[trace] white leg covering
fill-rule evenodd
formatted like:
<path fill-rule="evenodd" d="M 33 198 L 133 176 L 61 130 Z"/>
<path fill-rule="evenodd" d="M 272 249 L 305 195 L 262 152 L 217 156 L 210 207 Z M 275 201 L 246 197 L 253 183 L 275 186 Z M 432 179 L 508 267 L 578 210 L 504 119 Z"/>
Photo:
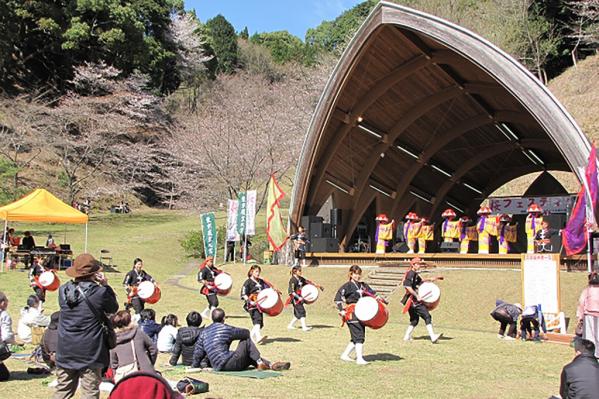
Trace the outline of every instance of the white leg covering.
<path fill-rule="evenodd" d="M 363 358 L 363 344 L 359 343 L 357 343 L 356 345 L 355 343 L 356 359 L 356 363 L 360 365 L 364 365 L 369 363 Z"/>
<path fill-rule="evenodd" d="M 308 331 L 312 329 L 312 327 L 308 327 L 306 324 L 306 321 L 305 317 L 301 318 L 300 320 L 303 332 L 304 331 Z"/>
<path fill-rule="evenodd" d="M 350 342 L 342 354 L 340 358 L 345 361 L 354 361 L 349 356 L 353 351 L 355 347 L 355 346 L 353 342 Z"/>
<path fill-rule="evenodd" d="M 412 339 L 412 334 L 415 328 L 415 326 L 409 325 L 405 333 L 403 341 L 411 341 Z"/>
<path fill-rule="evenodd" d="M 294 327 L 295 323 L 299 320 L 297 318 L 293 317 L 291 321 L 288 325 L 287 327 L 288 329 L 292 329 L 296 328 Z"/>
<path fill-rule="evenodd" d="M 438 339 L 442 336 L 442 334 L 436 335 L 434 332 L 432 324 L 427 324 L 426 327 L 432 342 L 435 343 L 439 340 Z"/>
<path fill-rule="evenodd" d="M 255 343 L 259 342 L 262 338 L 261 331 L 260 333 L 261 328 L 259 324 L 257 324 L 253 326 L 250 332 L 250 337 L 253 337 Z"/>

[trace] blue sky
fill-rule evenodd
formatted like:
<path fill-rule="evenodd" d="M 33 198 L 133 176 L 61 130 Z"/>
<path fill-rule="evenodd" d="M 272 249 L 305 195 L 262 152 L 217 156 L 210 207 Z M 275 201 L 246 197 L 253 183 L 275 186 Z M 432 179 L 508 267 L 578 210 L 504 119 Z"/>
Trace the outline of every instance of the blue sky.
<path fill-rule="evenodd" d="M 286 30 L 304 40 L 306 30 L 317 26 L 324 20 L 332 20 L 344 11 L 358 4 L 364 0 L 184 0 L 186 10 L 195 9 L 200 21 L 203 22 L 219 14 L 223 15 L 239 32 L 247 25 L 250 35 L 257 32 L 269 32 L 281 30 Z"/>

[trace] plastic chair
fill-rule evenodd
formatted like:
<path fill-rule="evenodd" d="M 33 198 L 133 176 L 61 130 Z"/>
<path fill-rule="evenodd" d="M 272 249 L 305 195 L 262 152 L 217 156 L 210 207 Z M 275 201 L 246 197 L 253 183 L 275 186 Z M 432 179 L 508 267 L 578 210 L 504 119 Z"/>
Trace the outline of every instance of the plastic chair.
<path fill-rule="evenodd" d="M 101 249 L 100 252 L 101 253 L 99 259 L 99 261 L 103 264 L 110 266 L 112 266 L 113 259 L 111 254 L 110 250 L 105 249 Z"/>

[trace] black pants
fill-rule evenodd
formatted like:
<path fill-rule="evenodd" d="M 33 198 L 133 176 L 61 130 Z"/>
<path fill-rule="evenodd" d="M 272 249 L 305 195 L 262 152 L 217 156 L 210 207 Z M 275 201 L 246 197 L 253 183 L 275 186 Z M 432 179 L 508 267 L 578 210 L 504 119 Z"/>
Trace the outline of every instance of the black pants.
<path fill-rule="evenodd" d="M 233 261 L 235 260 L 235 256 L 234 247 L 235 247 L 234 242 L 231 244 L 227 243 L 226 251 L 226 261 Z"/>
<path fill-rule="evenodd" d="M 207 295 L 206 296 L 207 300 L 210 307 L 212 307 L 217 308 L 219 304 L 219 301 L 216 293 L 212 293 Z"/>
<path fill-rule="evenodd" d="M 504 335 L 507 326 L 509 325 L 508 336 L 512 337 L 516 337 L 516 322 L 508 315 L 496 312 L 491 314 L 494 319 L 500 323 L 500 327 L 498 333 L 500 335 Z"/>
<path fill-rule="evenodd" d="M 294 304 L 293 307 L 294 317 L 298 319 L 305 318 L 306 316 L 306 311 L 303 303 L 298 303 L 300 304 Z"/>
<path fill-rule="evenodd" d="M 7 381 L 10 377 L 10 373 L 5 364 L 4 363 L 0 363 L 0 381 Z"/>
<path fill-rule="evenodd" d="M 136 313 L 136 314 L 140 314 L 140 313 L 144 308 L 144 306 L 145 302 L 138 296 L 133 296 L 135 297 L 131 298 L 131 305 L 134 309 Z"/>
<path fill-rule="evenodd" d="M 41 288 L 37 286 L 34 286 L 32 287 L 35 293 L 35 294 L 41 302 L 45 302 L 46 290 Z"/>
<path fill-rule="evenodd" d="M 357 318 L 355 314 L 352 314 L 352 318 L 346 323 L 350 332 L 350 340 L 355 344 L 363 344 L 365 341 L 365 332 L 366 328 Z"/>
<path fill-rule="evenodd" d="M 520 328 L 521 332 L 521 336 L 525 339 L 528 334 L 534 337 L 539 337 L 540 333 L 540 323 L 534 318 L 526 318 L 526 317 L 521 319 Z M 534 330 L 534 336 L 532 335 Z"/>
<path fill-rule="evenodd" d="M 222 367 L 220 371 L 239 371 L 246 370 L 250 366 L 256 366 L 261 357 L 259 352 L 254 343 L 249 339 L 239 340 L 237 348 L 233 354 Z"/>
<path fill-rule="evenodd" d="M 253 325 L 259 325 L 262 329 L 264 324 L 263 321 L 263 313 L 257 309 L 251 309 L 247 312 L 249 312 L 252 322 Z"/>
<path fill-rule="evenodd" d="M 432 323 L 432 318 L 428 310 L 424 304 L 420 303 L 413 303 L 411 307 L 409 308 L 410 324 L 415 327 L 419 322 L 419 318 L 423 319 L 427 325 Z"/>

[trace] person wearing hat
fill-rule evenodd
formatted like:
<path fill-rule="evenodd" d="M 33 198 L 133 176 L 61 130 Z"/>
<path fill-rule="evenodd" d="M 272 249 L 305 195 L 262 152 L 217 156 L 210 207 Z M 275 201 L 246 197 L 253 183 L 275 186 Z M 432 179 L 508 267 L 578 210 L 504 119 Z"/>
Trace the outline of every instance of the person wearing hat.
<path fill-rule="evenodd" d="M 489 254 L 489 250 L 490 238 L 491 235 L 497 235 L 497 228 L 496 219 L 490 216 L 491 214 L 491 209 L 487 206 L 482 206 L 477 212 L 479 218 L 477 223 L 477 227 L 479 247 L 478 254 Z"/>
<path fill-rule="evenodd" d="M 404 237 L 406 240 L 408 247 L 408 254 L 415 254 L 416 241 L 420 231 L 421 224 L 416 222 L 420 219 L 417 214 L 413 212 L 409 212 L 406 216 L 406 221 L 403 228 Z"/>
<path fill-rule="evenodd" d="M 115 313 L 118 309 L 118 304 L 115 293 L 108 283 L 102 272 L 102 265 L 90 254 L 85 253 L 76 257 L 72 266 L 66 270 L 66 274 L 74 279 L 60 286 L 59 295 L 60 316 L 58 326 L 58 344 L 56 350 L 56 364 L 57 386 L 53 399 L 72 398 L 80 384 L 81 390 L 81 397 L 90 398 L 99 398 L 99 386 L 101 382 L 101 370 L 109 365 L 109 348 L 105 335 L 102 321 L 96 315 Z"/>
<path fill-rule="evenodd" d="M 375 239 L 376 243 L 376 254 L 384 254 L 389 241 L 393 239 L 393 232 L 395 223 L 393 219 L 390 223 L 388 218 L 386 214 L 381 214 L 376 217 L 377 226 Z"/>
<path fill-rule="evenodd" d="M 471 222 L 471 218 L 465 215 L 459 218 L 458 224 L 460 247 L 460 254 L 467 254 L 469 251 L 469 245 L 471 240 L 477 240 L 476 226 L 470 226 Z"/>
<path fill-rule="evenodd" d="M 510 247 L 510 243 L 517 242 L 517 225 L 510 225 L 511 220 L 510 216 L 506 214 L 502 214 L 499 218 L 498 237 L 499 251 L 498 249 L 499 254 L 508 254 Z"/>
<path fill-rule="evenodd" d="M 541 230 L 543 221 L 542 210 L 537 204 L 533 203 L 527 209 L 528 214 L 526 218 L 525 229 L 527 237 L 527 253 L 531 254 L 535 252 L 535 238 L 539 230 Z"/>
<path fill-rule="evenodd" d="M 512 304 L 507 303 L 501 300 L 496 300 L 496 308 L 491 312 L 491 316 L 501 324 L 498 333 L 498 338 L 507 340 L 508 341 L 512 341 L 516 339 L 517 322 L 522 312 L 522 305 L 518 303 Z M 505 336 L 506 328 L 509 324 L 509 330 Z"/>
<path fill-rule="evenodd" d="M 216 286 L 214 282 L 217 275 L 221 273 L 221 270 L 214 266 L 213 257 L 209 256 L 205 260 L 200 266 L 197 278 L 198 282 L 202 283 L 203 285 L 200 292 L 206 296 L 208 304 L 207 308 L 201 313 L 203 318 L 208 318 L 213 309 L 217 308 L 219 304 Z"/>
<path fill-rule="evenodd" d="M 453 242 L 457 239 L 459 239 L 459 221 L 455 221 L 456 213 L 451 208 L 447 208 L 441 215 L 444 220 L 441 227 L 441 235 L 443 238 L 443 242 Z"/>
<path fill-rule="evenodd" d="M 432 343 L 437 343 L 443 334 L 435 334 L 432 323 L 432 317 L 429 311 L 418 294 L 418 289 L 423 282 L 427 281 L 431 282 L 439 280 L 443 280 L 443 277 L 437 276 L 432 278 L 424 279 L 420 276 L 419 272 L 420 268 L 424 263 L 421 258 L 415 257 L 410 262 L 410 267 L 408 271 L 404 276 L 403 285 L 406 291 L 404 296 L 401 301 L 404 306 L 404 314 L 407 308 L 410 318 L 410 324 L 407 329 L 404 336 L 404 341 L 412 341 L 412 334 L 419 322 L 419 317 L 424 320 Z"/>
<path fill-rule="evenodd" d="M 434 241 L 434 224 L 431 225 L 428 219 L 423 217 L 420 222 L 421 226 L 418 235 L 418 254 L 424 254 L 426 251 L 426 247 L 427 241 Z"/>

